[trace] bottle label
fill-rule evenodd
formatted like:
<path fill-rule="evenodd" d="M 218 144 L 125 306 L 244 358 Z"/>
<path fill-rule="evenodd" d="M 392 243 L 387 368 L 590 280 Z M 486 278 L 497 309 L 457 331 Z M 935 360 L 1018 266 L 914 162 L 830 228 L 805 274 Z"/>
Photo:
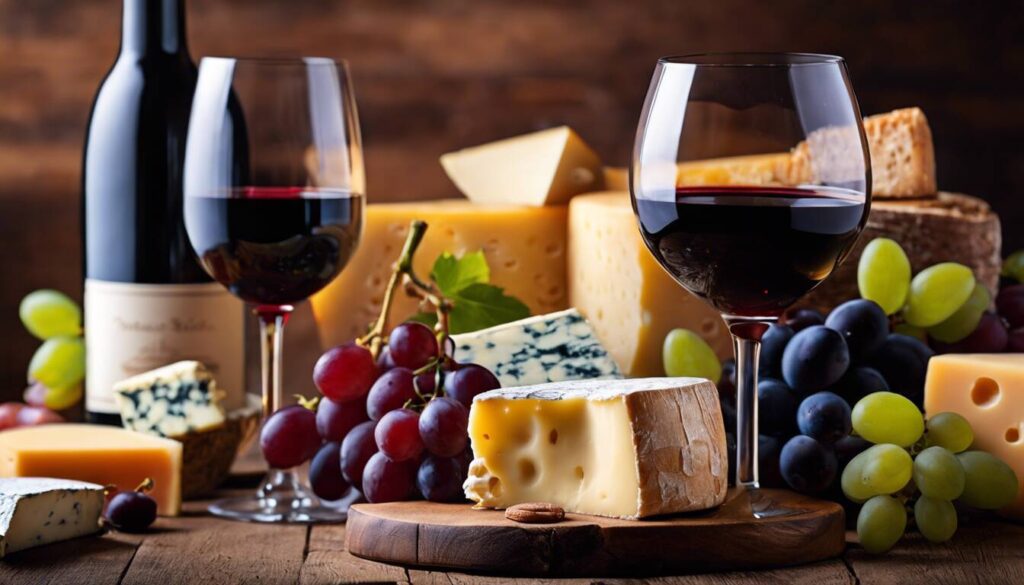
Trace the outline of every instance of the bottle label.
<path fill-rule="evenodd" d="M 110 282 L 86 278 L 84 295 L 85 329 L 87 358 L 85 407 L 87 411 L 108 414 L 121 413 L 112 389 L 117 382 L 134 375 L 181 360 L 197 360 L 206 365 L 216 377 L 219 389 L 225 392 L 222 404 L 228 410 L 244 406 L 244 304 L 217 283 L 185 284 L 145 284 Z"/>

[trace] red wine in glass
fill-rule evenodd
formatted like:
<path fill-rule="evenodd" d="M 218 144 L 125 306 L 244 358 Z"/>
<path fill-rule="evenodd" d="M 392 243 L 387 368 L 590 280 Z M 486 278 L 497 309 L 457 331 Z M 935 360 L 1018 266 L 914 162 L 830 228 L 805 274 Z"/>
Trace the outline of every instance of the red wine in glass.
<path fill-rule="evenodd" d="M 363 196 L 343 190 L 294 187 L 246 187 L 232 190 L 222 195 L 186 197 L 185 212 L 193 247 L 209 274 L 239 298 L 254 304 L 275 306 L 288 305 L 304 300 L 331 282 L 348 262 L 355 251 L 361 231 Z"/>
<path fill-rule="evenodd" d="M 811 188 L 716 186 L 676 188 L 674 200 L 647 199 L 642 192 L 634 201 L 643 239 L 660 264 L 683 286 L 725 314 L 747 317 L 777 316 L 829 276 L 851 248 L 866 221 L 868 208 L 862 195 L 837 188 L 821 187 Z"/>

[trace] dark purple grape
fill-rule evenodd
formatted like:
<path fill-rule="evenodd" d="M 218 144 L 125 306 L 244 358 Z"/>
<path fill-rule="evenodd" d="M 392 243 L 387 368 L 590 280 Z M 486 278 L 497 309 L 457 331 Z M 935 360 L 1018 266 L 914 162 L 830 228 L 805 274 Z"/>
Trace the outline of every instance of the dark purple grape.
<path fill-rule="evenodd" d="M 856 363 L 877 350 L 884 342 L 889 333 L 889 320 L 883 309 L 875 302 L 863 298 L 846 302 L 835 308 L 828 316 L 825 322 L 825 326 L 842 334 L 846 340 L 851 360 Z"/>
<path fill-rule="evenodd" d="M 398 409 L 403 408 L 407 401 L 418 399 L 413 384 L 414 376 L 412 370 L 404 367 L 396 367 L 384 373 L 373 385 L 369 392 L 367 399 L 367 413 L 372 420 L 379 420 L 388 412 Z"/>
<path fill-rule="evenodd" d="M 1024 327 L 1024 284 L 1019 284 L 1002 288 L 999 292 L 996 298 L 996 303 L 997 311 L 1009 324 L 1011 328 L 1015 328 Z"/>
<path fill-rule="evenodd" d="M 351 486 L 342 475 L 340 461 L 340 442 L 329 442 L 324 444 L 313 458 L 309 468 L 309 479 L 311 487 L 315 495 L 324 500 L 333 501 L 341 499 Z"/>
<path fill-rule="evenodd" d="M 892 392 L 905 396 L 920 406 L 923 392 L 928 362 L 934 353 L 929 347 L 916 338 L 900 334 L 890 334 L 882 346 L 868 358 L 867 363 L 879 372 L 887 382 Z"/>
<path fill-rule="evenodd" d="M 1008 341 L 1006 348 L 1006 352 L 1019 353 L 1024 353 L 1024 327 L 1021 327 L 1009 332 Z"/>
<path fill-rule="evenodd" d="M 809 327 L 817 325 L 822 325 L 826 322 L 823 314 L 815 309 L 807 308 L 799 308 L 786 311 L 781 321 L 782 324 L 788 326 L 796 333 L 797 333 Z"/>
<path fill-rule="evenodd" d="M 735 432 L 727 430 L 725 434 L 726 440 L 726 445 L 728 469 L 728 485 L 733 486 L 735 485 L 736 455 L 736 447 Z"/>
<path fill-rule="evenodd" d="M 722 362 L 722 373 L 717 386 L 720 399 L 724 402 L 728 402 L 730 405 L 735 406 L 736 396 L 736 364 L 735 359 L 730 358 Z"/>
<path fill-rule="evenodd" d="M 736 419 L 737 415 L 735 407 L 731 404 L 725 401 L 720 399 L 720 405 L 722 412 L 724 427 L 726 431 L 735 431 L 737 424 Z"/>
<path fill-rule="evenodd" d="M 761 341 L 758 376 L 781 378 L 782 359 L 785 348 L 795 333 L 788 325 L 772 324 L 762 336 Z"/>
<path fill-rule="evenodd" d="M 800 433 L 815 439 L 825 444 L 831 444 L 848 435 L 852 429 L 851 416 L 851 408 L 843 398 L 831 392 L 824 391 L 813 394 L 802 401 L 797 410 L 797 423 Z"/>
<path fill-rule="evenodd" d="M 853 435 L 849 435 L 838 440 L 833 446 L 839 465 L 839 469 L 844 469 L 846 466 L 854 457 L 872 446 L 872 443 L 858 436 Z"/>
<path fill-rule="evenodd" d="M 367 462 L 363 471 L 362 484 L 362 491 L 368 502 L 377 503 L 403 501 L 409 498 L 412 493 L 414 485 L 414 480 L 418 467 L 418 462 L 414 460 L 400 461 L 393 461 L 381 452 L 376 452 Z"/>
<path fill-rule="evenodd" d="M 397 366 L 396 365 L 391 358 L 389 347 L 385 345 L 381 350 L 376 361 L 376 364 L 380 373 L 385 372 Z"/>
<path fill-rule="evenodd" d="M 395 365 L 415 370 L 424 366 L 438 356 L 438 348 L 436 336 L 431 328 L 421 323 L 415 322 L 405 322 L 395 327 L 388 337 L 388 346 L 391 359 Z"/>
<path fill-rule="evenodd" d="M 366 410 L 366 401 L 365 397 L 346 402 L 338 402 L 323 396 L 318 405 L 316 415 L 316 424 L 318 432 L 324 441 L 340 442 L 350 430 L 360 423 L 369 420 Z"/>
<path fill-rule="evenodd" d="M 420 464 L 417 475 L 417 487 L 425 499 L 435 502 L 455 502 L 465 500 L 462 485 L 466 477 L 459 459 L 429 456 Z"/>
<path fill-rule="evenodd" d="M 281 409 L 272 414 L 264 423 L 260 436 L 260 446 L 265 459 L 271 468 L 288 469 L 304 463 L 315 455 L 321 444 L 321 439 L 317 429 L 315 413 L 300 405 L 293 405 Z"/>
<path fill-rule="evenodd" d="M 865 366 L 851 367 L 843 377 L 832 387 L 832 391 L 842 397 L 851 407 L 868 394 L 879 391 L 889 391 L 890 387 L 884 377 L 876 369 Z"/>
<path fill-rule="evenodd" d="M 760 487 L 767 488 L 782 488 L 786 487 L 785 482 L 781 475 L 779 463 L 782 440 L 775 437 L 763 435 L 759 435 L 758 449 L 758 476 Z"/>
<path fill-rule="evenodd" d="M 843 334 L 818 324 L 799 331 L 787 345 L 784 351 L 782 365 L 784 381 L 798 394 L 805 395 L 827 388 L 837 382 L 845 373 L 850 363 L 849 352 Z"/>
<path fill-rule="evenodd" d="M 493 373 L 485 367 L 475 364 L 461 364 L 459 369 L 445 378 L 445 394 L 463 404 L 466 408 L 470 408 L 474 397 L 484 392 L 502 387 Z"/>
<path fill-rule="evenodd" d="M 784 382 L 771 378 L 763 378 L 758 381 L 758 424 L 760 433 L 785 439 L 796 434 L 796 414 L 799 403 L 799 398 Z"/>
<path fill-rule="evenodd" d="M 789 440 L 782 448 L 780 458 L 780 473 L 788 485 L 795 491 L 806 494 L 814 494 L 822 492 L 829 487 L 836 478 L 838 467 L 837 459 L 833 450 L 813 438 L 802 435 L 797 435 Z"/>
<path fill-rule="evenodd" d="M 340 455 L 340 466 L 343 477 L 357 489 L 362 490 L 362 478 L 365 465 L 372 455 L 378 452 L 375 436 L 375 428 L 377 423 L 373 421 L 368 421 L 355 426 L 344 439 L 341 444 Z"/>
<path fill-rule="evenodd" d="M 379 450 L 389 458 L 395 461 L 403 461 L 416 458 L 423 452 L 424 446 L 419 430 L 419 414 L 412 410 L 403 408 L 386 413 L 379 422 L 375 430 L 375 437 Z"/>
<path fill-rule="evenodd" d="M 990 312 L 985 312 L 982 316 L 976 329 L 965 338 L 953 343 L 943 343 L 933 339 L 930 343 L 937 353 L 1000 353 L 1006 351 L 1009 341 L 1009 333 L 1005 323 L 1000 316 Z"/>
<path fill-rule="evenodd" d="M 106 509 L 106 519 L 109 524 L 119 531 L 132 533 L 143 532 L 155 521 L 157 514 L 157 505 L 154 499 L 145 493 L 134 491 L 124 491 L 116 493 L 110 500 Z"/>
<path fill-rule="evenodd" d="M 364 397 L 379 374 L 378 368 L 370 351 L 366 348 L 352 343 L 331 348 L 319 358 L 314 368 L 313 381 L 323 396 L 342 402 Z"/>
<path fill-rule="evenodd" d="M 425 407 L 419 419 L 419 432 L 427 449 L 433 454 L 442 457 L 453 457 L 465 449 L 468 442 L 467 430 L 468 426 L 468 411 L 463 404 L 450 397 L 439 397 L 431 400 Z"/>
<path fill-rule="evenodd" d="M 415 380 L 416 387 L 421 395 L 428 396 L 434 394 L 436 387 L 436 382 L 437 372 L 433 369 L 415 376 Z"/>

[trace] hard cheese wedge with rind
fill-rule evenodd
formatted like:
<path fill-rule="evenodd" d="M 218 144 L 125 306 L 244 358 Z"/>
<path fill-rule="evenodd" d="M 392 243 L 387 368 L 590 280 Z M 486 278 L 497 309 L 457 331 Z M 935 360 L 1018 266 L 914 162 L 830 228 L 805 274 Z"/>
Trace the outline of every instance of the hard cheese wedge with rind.
<path fill-rule="evenodd" d="M 471 408 L 469 430 L 475 458 L 464 486 L 467 497 L 482 507 L 501 509 L 522 502 L 548 502 L 572 512 L 630 519 L 712 508 L 722 503 L 726 497 L 728 468 L 724 427 L 715 386 L 709 380 L 694 378 L 650 378 L 646 379 L 574 381 L 491 391 L 477 396 Z"/>
<path fill-rule="evenodd" d="M 0 479 L 0 558 L 14 552 L 99 532 L 101 528 L 99 521 L 104 503 L 104 487 L 97 484 L 59 479 L 33 477 Z"/>

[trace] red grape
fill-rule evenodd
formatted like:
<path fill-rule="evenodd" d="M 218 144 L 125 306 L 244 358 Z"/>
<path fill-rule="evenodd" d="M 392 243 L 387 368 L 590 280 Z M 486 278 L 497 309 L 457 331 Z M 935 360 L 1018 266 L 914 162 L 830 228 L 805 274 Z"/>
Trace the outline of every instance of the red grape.
<path fill-rule="evenodd" d="M 324 396 L 342 402 L 359 398 L 365 395 L 379 375 L 378 369 L 370 350 L 351 342 L 328 350 L 318 360 L 314 368 L 313 379 L 316 386 Z"/>
<path fill-rule="evenodd" d="M 309 469 L 309 479 L 312 490 L 319 498 L 330 501 L 340 500 L 350 487 L 349 483 L 343 478 L 340 463 L 340 442 L 329 442 L 324 444 L 312 459 Z"/>
<path fill-rule="evenodd" d="M 454 502 L 466 499 L 462 487 L 465 478 L 465 473 L 459 460 L 455 458 L 446 458 L 429 456 L 420 464 L 417 475 L 417 486 L 423 497 L 430 501 L 437 502 Z"/>
<path fill-rule="evenodd" d="M 412 410 L 403 408 L 389 412 L 380 420 L 375 430 L 375 438 L 379 450 L 394 461 L 402 461 L 417 457 L 424 449 L 423 441 L 419 432 L 419 414 Z"/>
<path fill-rule="evenodd" d="M 415 322 L 406 322 L 397 326 L 390 334 L 388 344 L 391 358 L 396 365 L 409 368 L 415 370 L 424 366 L 437 356 L 438 352 L 437 338 L 431 328 L 421 323 Z"/>
<path fill-rule="evenodd" d="M 425 407 L 419 419 L 419 432 L 426 447 L 432 454 L 442 457 L 454 457 L 464 450 L 468 441 L 467 429 L 468 425 L 468 411 L 463 404 L 450 397 L 439 397 L 431 400 Z"/>
<path fill-rule="evenodd" d="M 357 425 L 351 430 L 341 443 L 340 456 L 340 465 L 343 477 L 362 492 L 362 478 L 365 465 L 372 455 L 379 451 L 375 439 L 375 428 L 377 423 L 373 421 L 368 421 Z"/>
<path fill-rule="evenodd" d="M 1005 351 L 1008 343 L 1008 332 L 1005 324 L 1000 316 L 987 311 L 982 317 L 976 329 L 965 338 L 957 342 L 948 344 L 933 339 L 930 344 L 938 353 L 999 353 Z"/>
<path fill-rule="evenodd" d="M 321 445 L 321 438 L 317 431 L 316 414 L 301 405 L 293 405 L 281 409 L 271 415 L 265 422 L 261 431 L 260 444 L 264 457 L 271 468 L 288 469 L 296 466 L 312 458 Z"/>
<path fill-rule="evenodd" d="M 1019 284 L 1002 288 L 996 298 L 996 302 L 997 312 L 1009 323 L 1011 328 L 1024 327 L 1024 284 Z"/>
<path fill-rule="evenodd" d="M 319 435 L 326 441 L 340 442 L 348 432 L 358 424 L 368 420 L 366 412 L 366 402 L 365 398 L 344 402 L 340 402 L 324 397 L 319 403 L 316 414 L 316 424 Z"/>
<path fill-rule="evenodd" d="M 446 395 L 462 403 L 466 408 L 470 408 L 474 397 L 481 393 L 501 387 L 500 382 L 488 369 L 476 364 L 462 364 L 457 371 L 447 376 L 444 383 Z"/>
<path fill-rule="evenodd" d="M 155 521 L 157 513 L 157 505 L 154 499 L 145 493 L 134 491 L 124 491 L 116 493 L 107 504 L 106 517 L 109 524 L 119 531 L 135 533 L 144 531 Z"/>
<path fill-rule="evenodd" d="M 31 426 L 55 423 L 61 423 L 65 421 L 60 415 L 44 407 L 30 406 L 25 406 L 16 413 L 16 426 Z"/>
<path fill-rule="evenodd" d="M 45 397 L 48 390 L 42 383 L 34 382 L 23 392 L 23 399 L 26 404 L 30 406 L 45 407 Z"/>
<path fill-rule="evenodd" d="M 1015 353 L 1020 353 L 1024 352 L 1024 327 L 1020 327 L 1015 329 L 1009 333 L 1009 341 L 1005 351 Z"/>
<path fill-rule="evenodd" d="M 375 382 L 370 390 L 367 400 L 367 410 L 369 417 L 373 420 L 380 420 L 386 413 L 403 407 L 407 401 L 417 399 L 413 384 L 413 371 L 404 367 L 397 367 L 386 372 Z"/>
<path fill-rule="evenodd" d="M 363 493 L 367 500 L 372 503 L 379 503 L 405 500 L 410 496 L 413 488 L 413 483 L 417 468 L 415 460 L 405 461 L 393 461 L 379 451 L 373 455 L 365 465 L 362 481 Z"/>
<path fill-rule="evenodd" d="M 379 372 L 382 373 L 388 371 L 396 366 L 390 355 L 390 349 L 385 345 L 381 350 L 376 362 Z"/>
<path fill-rule="evenodd" d="M 24 404 L 15 402 L 9 402 L 0 404 L 0 430 L 14 427 L 18 425 L 18 415 L 19 411 L 26 407 Z"/>
<path fill-rule="evenodd" d="M 416 387 L 421 395 L 428 396 L 434 394 L 436 387 L 436 370 L 432 369 L 416 376 L 415 381 Z"/>

